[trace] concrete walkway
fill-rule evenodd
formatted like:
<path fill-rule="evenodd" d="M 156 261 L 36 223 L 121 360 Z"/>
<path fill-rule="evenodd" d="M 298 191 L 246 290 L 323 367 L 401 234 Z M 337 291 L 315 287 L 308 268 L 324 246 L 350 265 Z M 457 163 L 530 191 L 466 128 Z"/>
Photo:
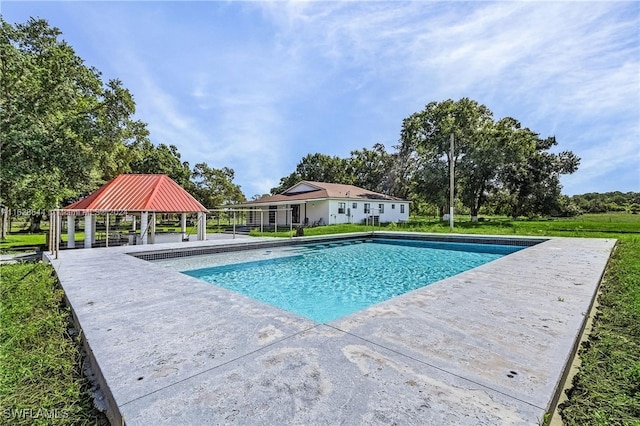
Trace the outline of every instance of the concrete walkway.
<path fill-rule="evenodd" d="M 554 238 L 464 273 L 395 298 L 327 324 L 320 324 L 126 254 L 132 251 L 181 248 L 264 240 L 247 238 L 139 247 L 62 251 L 58 260 L 51 260 L 86 339 L 111 406 L 113 421 L 129 425 L 282 424 L 449 424 L 454 425 L 539 424 L 552 403 L 591 304 L 615 240 Z"/>

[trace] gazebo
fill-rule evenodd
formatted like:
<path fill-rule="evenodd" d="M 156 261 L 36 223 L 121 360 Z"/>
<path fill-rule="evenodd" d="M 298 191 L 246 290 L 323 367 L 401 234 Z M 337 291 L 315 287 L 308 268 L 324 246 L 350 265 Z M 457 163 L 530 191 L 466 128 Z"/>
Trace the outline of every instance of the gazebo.
<path fill-rule="evenodd" d="M 206 215 L 208 210 L 191 195 L 165 174 L 122 174 L 107 183 L 88 196 L 68 206 L 52 212 L 50 241 L 54 244 L 52 249 L 57 249 L 59 242 L 61 216 L 67 216 L 68 248 L 75 248 L 75 216 L 84 216 L 84 248 L 91 248 L 95 242 L 96 226 L 96 216 L 104 214 L 108 245 L 109 219 L 110 215 L 120 215 L 133 216 L 134 223 L 139 216 L 140 228 L 139 244 L 155 243 L 156 214 L 161 213 L 181 214 L 181 231 L 182 239 L 186 238 L 186 216 L 190 213 L 197 213 L 197 240 L 206 240 Z"/>

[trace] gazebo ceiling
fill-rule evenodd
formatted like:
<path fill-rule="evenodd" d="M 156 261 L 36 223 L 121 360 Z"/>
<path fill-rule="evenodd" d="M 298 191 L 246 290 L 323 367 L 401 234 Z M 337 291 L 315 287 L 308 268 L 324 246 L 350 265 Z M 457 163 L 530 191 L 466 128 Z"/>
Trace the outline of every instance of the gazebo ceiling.
<path fill-rule="evenodd" d="M 64 210 L 105 211 L 146 212 L 171 213 L 184 213 L 207 212 L 207 209 L 190 194 L 165 174 L 122 174 L 107 183 L 88 196 L 64 208 Z"/>

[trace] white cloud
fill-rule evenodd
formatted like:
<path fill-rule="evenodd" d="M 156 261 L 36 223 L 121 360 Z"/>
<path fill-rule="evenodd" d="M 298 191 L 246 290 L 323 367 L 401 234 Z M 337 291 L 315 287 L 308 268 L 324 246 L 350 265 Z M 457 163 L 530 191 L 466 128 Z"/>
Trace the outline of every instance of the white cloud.
<path fill-rule="evenodd" d="M 271 38 L 245 44 L 241 41 L 206 52 L 201 64 L 191 63 L 194 68 L 181 76 L 192 83 L 190 94 L 203 113 L 197 118 L 188 115 L 184 103 L 164 91 L 151 73 L 143 71 L 143 96 L 153 99 L 150 116 L 155 134 L 173 140 L 188 138 L 189 143 L 182 150 L 217 166 L 232 165 L 249 188 L 263 193 L 281 177 L 289 173 L 304 154 L 317 150 L 344 155 L 368 142 L 364 140 L 350 141 L 353 146 L 339 147 L 330 143 L 342 143 L 355 132 L 346 128 L 333 141 L 297 138 L 309 136 L 300 127 L 335 126 L 337 130 L 349 116 L 356 126 L 377 126 L 365 120 L 392 116 L 395 124 L 394 134 L 381 135 L 384 140 L 396 140 L 401 118 L 429 101 L 468 96 L 487 104 L 498 116 L 512 115 L 542 134 L 566 134 L 559 149 L 572 149 L 584 159 L 578 176 L 596 177 L 614 170 L 626 160 L 603 154 L 599 148 L 607 135 L 594 119 L 603 117 L 625 119 L 625 128 L 638 129 L 628 108 L 638 97 L 638 47 L 632 43 L 636 19 L 626 19 L 608 3 L 593 3 L 586 8 L 567 3 L 512 2 L 463 4 L 417 3 L 264 3 L 244 5 L 245 16 L 255 15 L 255 7 L 272 27 Z M 296 123 L 291 104 L 304 105 L 312 116 Z M 618 149 L 628 157 L 636 147 L 629 138 L 617 139 Z"/>
<path fill-rule="evenodd" d="M 282 177 L 290 173 L 303 155 L 316 151 L 339 156 L 381 140 L 389 147 L 397 141 L 402 119 L 431 101 L 467 96 L 487 105 L 499 117 L 510 115 L 545 136 L 557 134 L 561 149 L 571 149 L 583 159 L 579 172 L 565 181 L 580 188 L 606 178 L 615 188 L 615 171 L 636 166 L 640 123 L 640 12 L 637 3 L 575 2 L 299 2 L 200 3 L 196 4 L 161 3 L 65 4 L 65 11 L 75 10 L 74 25 L 84 25 L 94 53 L 98 52 L 110 74 L 120 77 L 135 95 L 140 118 L 149 123 L 153 141 L 176 144 L 190 163 L 205 161 L 215 167 L 231 166 L 248 196 L 269 190 Z M 619 183 L 628 187 L 636 183 L 628 180 Z M 612 155 L 614 145 L 621 156 Z"/>

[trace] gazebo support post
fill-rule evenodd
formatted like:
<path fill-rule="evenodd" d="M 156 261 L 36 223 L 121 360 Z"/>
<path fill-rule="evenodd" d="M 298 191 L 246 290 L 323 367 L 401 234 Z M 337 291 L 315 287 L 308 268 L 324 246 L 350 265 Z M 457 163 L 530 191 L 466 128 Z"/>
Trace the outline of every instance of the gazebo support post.
<path fill-rule="evenodd" d="M 206 240 L 206 213 L 202 212 L 198 212 L 197 226 L 198 230 L 198 241 L 202 241 Z"/>
<path fill-rule="evenodd" d="M 59 255 L 59 251 L 61 235 L 61 215 L 59 210 L 55 210 L 55 226 L 56 230 L 55 243 L 55 259 L 58 259 Z"/>
<path fill-rule="evenodd" d="M 140 222 L 141 240 L 141 244 L 145 245 L 146 243 L 147 245 L 148 237 L 148 212 L 142 212 L 141 215 Z"/>
<path fill-rule="evenodd" d="M 67 215 L 67 248 L 71 249 L 75 248 L 75 216 L 73 215 Z"/>
<path fill-rule="evenodd" d="M 187 214 L 185 213 L 181 213 L 181 241 L 185 241 L 186 237 L 187 239 L 186 228 L 186 224 Z"/>
<path fill-rule="evenodd" d="M 55 243 L 54 239 L 55 233 L 55 210 L 52 210 L 49 215 L 49 251 L 50 249 L 52 255 L 56 254 L 55 253 Z"/>
<path fill-rule="evenodd" d="M 84 218 L 84 248 L 92 248 L 92 236 L 93 232 L 92 228 L 93 222 L 92 213 L 85 213 Z"/>
<path fill-rule="evenodd" d="M 109 224 L 110 214 L 107 213 L 105 217 L 105 233 L 106 231 L 105 247 L 108 248 L 109 246 Z"/>
<path fill-rule="evenodd" d="M 152 212 L 151 215 L 150 230 L 149 239 L 149 243 L 151 244 L 155 244 L 156 224 L 156 212 Z"/>
<path fill-rule="evenodd" d="M 93 245 L 96 241 L 97 218 L 97 214 L 92 214 L 91 221 L 92 221 L 91 230 L 91 244 Z"/>
<path fill-rule="evenodd" d="M 53 249 L 53 216 L 52 212 L 49 216 L 49 231 L 48 236 L 49 234 L 48 243 L 48 249 L 51 253 L 52 255 L 54 254 Z"/>

